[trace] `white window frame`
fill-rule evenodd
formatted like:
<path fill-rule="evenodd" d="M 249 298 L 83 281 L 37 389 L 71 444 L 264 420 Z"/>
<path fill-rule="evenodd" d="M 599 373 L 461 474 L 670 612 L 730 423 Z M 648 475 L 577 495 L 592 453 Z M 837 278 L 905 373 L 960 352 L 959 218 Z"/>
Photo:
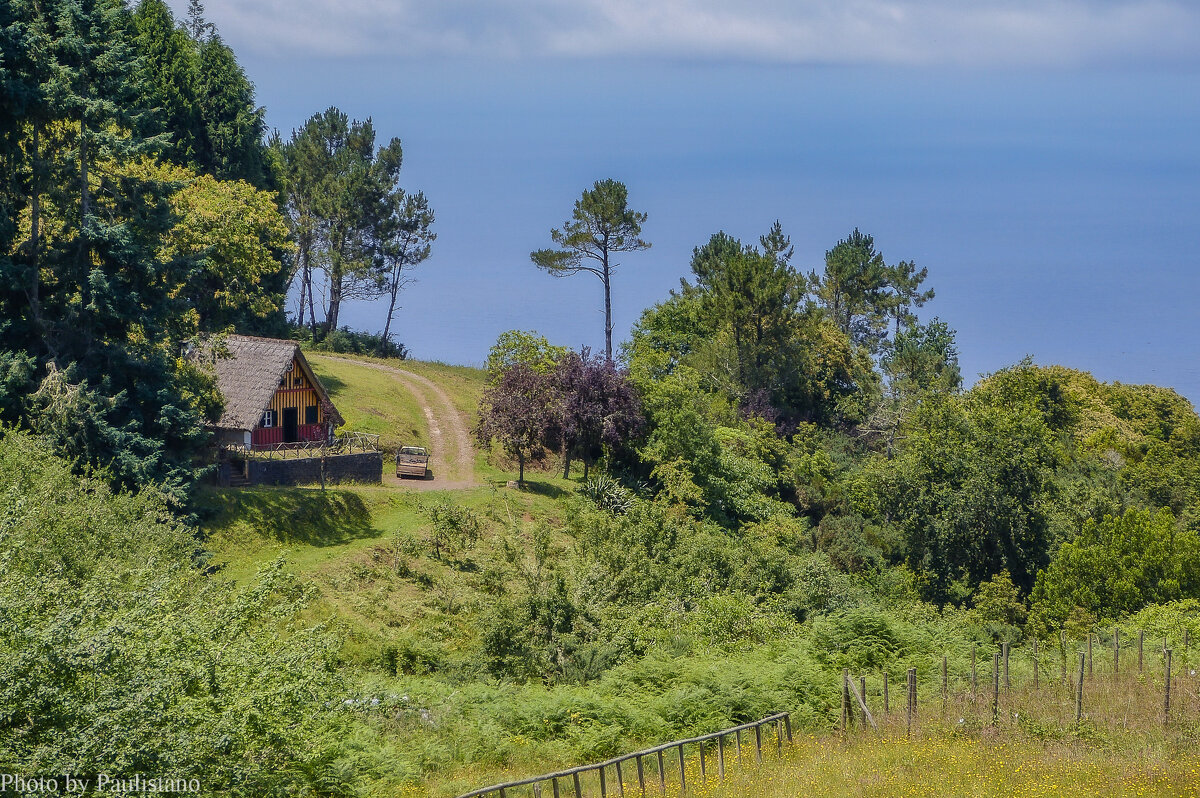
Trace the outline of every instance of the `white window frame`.
<path fill-rule="evenodd" d="M 260 426 L 263 428 L 274 428 L 276 425 L 276 411 L 269 409 L 264 412 L 262 417 Z"/>

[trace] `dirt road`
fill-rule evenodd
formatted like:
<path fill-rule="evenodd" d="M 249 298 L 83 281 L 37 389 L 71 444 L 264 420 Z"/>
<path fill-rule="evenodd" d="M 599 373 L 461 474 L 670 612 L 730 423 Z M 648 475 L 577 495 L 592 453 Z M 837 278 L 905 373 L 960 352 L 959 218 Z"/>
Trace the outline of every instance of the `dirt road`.
<path fill-rule="evenodd" d="M 385 459 L 385 482 L 389 484 L 397 483 L 419 490 L 447 490 L 469 488 L 479 484 L 475 474 L 475 454 L 466 418 L 454 405 L 449 396 L 434 382 L 422 376 L 396 367 L 327 355 L 322 355 L 327 359 L 355 365 L 387 373 L 416 399 L 426 418 L 430 436 L 431 455 L 430 468 L 434 478 L 425 480 L 411 479 L 399 480 L 395 477 L 394 464 Z"/>

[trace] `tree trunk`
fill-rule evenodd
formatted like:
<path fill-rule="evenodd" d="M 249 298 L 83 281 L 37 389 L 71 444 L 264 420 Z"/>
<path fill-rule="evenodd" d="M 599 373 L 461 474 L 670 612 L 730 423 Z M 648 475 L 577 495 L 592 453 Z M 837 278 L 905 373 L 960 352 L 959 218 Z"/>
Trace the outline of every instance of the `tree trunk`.
<path fill-rule="evenodd" d="M 311 264 L 306 264 L 306 269 L 305 280 L 308 286 L 310 327 L 312 334 L 315 340 L 317 328 L 317 323 L 315 317 L 315 298 L 312 285 L 312 271 Z"/>
<path fill-rule="evenodd" d="M 296 318 L 298 326 L 302 327 L 304 322 L 304 314 L 308 285 L 308 246 L 306 241 L 300 240 L 298 250 L 298 257 L 300 265 L 299 276 L 300 276 L 301 292 L 299 303 L 299 310 Z"/>
<path fill-rule="evenodd" d="M 380 346 L 380 356 L 385 356 L 386 349 L 390 334 L 390 327 L 392 323 L 399 290 L 400 270 L 398 269 L 393 272 L 390 293 L 389 309 L 386 318 L 384 331 Z"/>
<path fill-rule="evenodd" d="M 607 252 L 605 251 L 603 261 L 603 276 L 605 309 L 605 340 L 606 362 L 610 364 L 613 362 L 612 351 L 612 330 L 611 297 L 610 293 L 611 283 Z"/>
<path fill-rule="evenodd" d="M 564 444 L 563 451 L 563 458 L 564 462 L 563 477 L 565 479 L 569 479 L 571 460 L 570 448 Z"/>
<path fill-rule="evenodd" d="M 336 274 L 331 269 L 329 288 L 329 305 L 325 325 L 325 331 L 326 337 L 337 329 L 342 293 L 343 277 L 339 270 Z"/>
<path fill-rule="evenodd" d="M 524 471 L 525 459 L 523 453 L 518 453 L 519 471 L 518 485 L 524 488 Z"/>

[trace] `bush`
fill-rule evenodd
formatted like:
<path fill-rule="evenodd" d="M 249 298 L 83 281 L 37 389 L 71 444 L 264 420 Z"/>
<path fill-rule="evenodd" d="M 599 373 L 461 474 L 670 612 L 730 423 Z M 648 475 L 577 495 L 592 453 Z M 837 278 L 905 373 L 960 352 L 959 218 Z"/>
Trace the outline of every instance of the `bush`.
<path fill-rule="evenodd" d="M 403 344 L 389 339 L 385 341 L 381 334 L 351 330 L 348 326 L 337 329 L 322 337 L 314 338 L 310 329 L 301 325 L 290 329 L 290 337 L 306 344 L 307 348 L 318 351 L 346 354 L 366 355 L 404 360 L 411 354 Z"/>
<path fill-rule="evenodd" d="M 344 751 L 336 701 L 343 688 L 331 671 L 337 641 L 296 621 L 307 596 L 275 563 L 242 589 L 203 574 L 193 562 L 196 547 L 191 531 L 172 520 L 163 497 L 156 492 L 112 493 L 98 479 L 73 477 L 69 467 L 27 436 L 11 432 L 0 436 L 0 677 L 0 762 L 15 772 L 139 774 L 201 780 L 206 792 L 272 795 L 288 793 L 341 794 L 352 791 L 354 777 L 336 765 Z"/>

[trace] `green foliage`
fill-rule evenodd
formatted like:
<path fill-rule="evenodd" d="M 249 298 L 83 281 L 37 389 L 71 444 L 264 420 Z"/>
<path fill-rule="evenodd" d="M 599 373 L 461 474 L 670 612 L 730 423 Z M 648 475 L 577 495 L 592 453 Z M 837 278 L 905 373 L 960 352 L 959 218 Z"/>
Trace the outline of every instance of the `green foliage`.
<path fill-rule="evenodd" d="M 534 331 L 509 330 L 501 333 L 489 351 L 485 366 L 489 382 L 493 384 L 497 383 L 505 371 L 512 366 L 519 363 L 528 367 L 538 374 L 550 374 L 568 351 L 565 347 L 551 345 L 547 339 Z"/>
<path fill-rule="evenodd" d="M 0 530 L 0 652 L 0 760 L 18 772 L 137 773 L 199 779 L 211 793 L 246 790 L 262 796 L 306 791 L 326 795 L 352 793 L 354 777 L 341 768 L 343 726 L 333 700 L 344 689 L 331 669 L 337 642 L 324 631 L 297 621 L 307 594 L 275 564 L 240 589 L 204 573 L 194 564 L 195 542 L 191 532 L 171 519 L 162 496 L 150 490 L 136 494 L 110 493 L 101 481 L 78 477 L 30 437 L 9 432 L 0 439 Z"/>
<path fill-rule="evenodd" d="M 632 508 L 634 500 L 634 493 L 610 475 L 603 473 L 597 473 L 586 480 L 579 488 L 579 493 L 591 501 L 599 508 L 615 514 L 623 514 Z"/>
<path fill-rule="evenodd" d="M 1192 530 L 1179 530 L 1171 511 L 1164 509 L 1156 513 L 1131 509 L 1120 517 L 1107 517 L 1099 523 L 1089 520 L 1076 539 L 1063 545 L 1038 580 L 1033 595 L 1033 613 L 1038 628 L 1054 628 L 1072 617 L 1089 619 L 1094 622 L 1135 612 L 1147 604 L 1164 603 L 1185 598 L 1200 598 L 1200 537 Z"/>
<path fill-rule="evenodd" d="M 406 360 L 410 353 L 404 345 L 398 342 L 385 339 L 382 335 L 363 331 L 353 330 L 347 326 L 333 331 L 319 340 L 313 340 L 310 329 L 302 326 L 292 326 L 291 337 L 304 343 L 306 347 L 314 351 L 373 356 Z"/>
<path fill-rule="evenodd" d="M 923 577 L 926 596 L 938 602 L 965 600 L 980 582 L 1006 569 L 1023 592 L 1031 589 L 1037 571 L 1048 562 L 1050 533 L 1047 509 L 1055 488 L 1053 475 L 1064 459 L 1061 441 L 1034 405 L 1017 403 L 1011 395 L 1002 403 L 992 404 L 986 388 L 962 398 L 946 397 L 925 403 L 917 410 L 905 448 L 880 482 L 886 514 L 894 520 L 904 538 L 906 562 Z"/>
<path fill-rule="evenodd" d="M 478 538 L 482 529 L 482 522 L 478 515 L 469 508 L 453 504 L 447 500 L 424 503 L 421 507 L 422 511 L 429 519 L 432 525 L 429 541 L 432 546 L 434 557 L 440 559 L 444 553 L 452 557 L 474 545 Z"/>

